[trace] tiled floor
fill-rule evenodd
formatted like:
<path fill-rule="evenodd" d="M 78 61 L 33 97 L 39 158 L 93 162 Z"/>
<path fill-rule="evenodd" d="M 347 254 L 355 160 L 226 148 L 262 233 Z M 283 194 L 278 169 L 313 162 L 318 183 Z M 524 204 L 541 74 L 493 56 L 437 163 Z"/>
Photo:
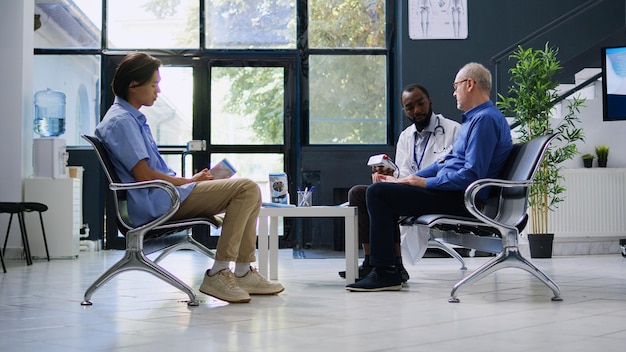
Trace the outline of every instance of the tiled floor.
<path fill-rule="evenodd" d="M 19 260 L 8 260 L 8 273 L 0 275 L 0 351 L 348 351 L 563 351 L 623 351 L 626 345 L 626 259 L 619 254 L 609 255 L 561 257 L 532 260 L 560 285 L 564 302 L 551 302 L 551 291 L 525 272 L 517 269 L 505 269 L 459 291 L 460 304 L 446 302 L 452 285 L 465 274 L 454 259 L 429 258 L 407 267 L 412 277 L 403 292 L 349 293 L 336 272 L 342 269 L 344 259 L 292 259 L 292 251 L 280 250 L 279 276 L 287 291 L 277 296 L 257 296 L 248 304 L 227 304 L 199 293 L 201 304 L 197 307 L 189 307 L 183 302 L 187 297 L 149 274 L 128 271 L 114 278 L 93 295 L 94 306 L 86 307 L 80 305 L 85 288 L 123 253 L 118 251 L 81 252 L 79 260 L 36 261 L 31 267 Z M 197 289 L 209 259 L 191 251 L 180 251 L 164 259 L 161 264 Z M 475 268 L 487 258 L 467 258 L 469 271 Z"/>

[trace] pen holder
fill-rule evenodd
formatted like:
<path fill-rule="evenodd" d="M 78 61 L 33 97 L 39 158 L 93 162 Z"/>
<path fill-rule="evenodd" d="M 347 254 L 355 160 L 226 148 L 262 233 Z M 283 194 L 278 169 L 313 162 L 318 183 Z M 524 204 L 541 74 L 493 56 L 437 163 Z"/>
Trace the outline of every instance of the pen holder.
<path fill-rule="evenodd" d="M 312 204 L 312 191 L 297 191 L 298 198 L 297 202 L 297 206 L 300 207 L 310 207 Z"/>

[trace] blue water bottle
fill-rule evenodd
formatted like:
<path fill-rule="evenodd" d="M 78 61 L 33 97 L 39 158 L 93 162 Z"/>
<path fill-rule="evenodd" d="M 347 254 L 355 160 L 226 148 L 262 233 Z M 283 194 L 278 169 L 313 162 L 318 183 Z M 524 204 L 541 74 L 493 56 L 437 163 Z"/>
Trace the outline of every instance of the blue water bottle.
<path fill-rule="evenodd" d="M 42 137 L 55 137 L 63 134 L 65 130 L 66 98 L 64 93 L 49 89 L 36 92 L 34 96 L 35 113 L 34 126 L 34 131 Z"/>

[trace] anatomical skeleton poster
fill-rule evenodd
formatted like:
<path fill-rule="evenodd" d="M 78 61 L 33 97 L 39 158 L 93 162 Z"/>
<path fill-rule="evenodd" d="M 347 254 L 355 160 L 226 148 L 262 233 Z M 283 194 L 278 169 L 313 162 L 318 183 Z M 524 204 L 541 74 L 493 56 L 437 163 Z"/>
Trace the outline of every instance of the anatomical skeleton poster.
<path fill-rule="evenodd" d="M 414 40 L 437 39 L 466 39 L 468 35 L 467 14 L 467 0 L 408 0 L 408 15 L 409 37 Z"/>

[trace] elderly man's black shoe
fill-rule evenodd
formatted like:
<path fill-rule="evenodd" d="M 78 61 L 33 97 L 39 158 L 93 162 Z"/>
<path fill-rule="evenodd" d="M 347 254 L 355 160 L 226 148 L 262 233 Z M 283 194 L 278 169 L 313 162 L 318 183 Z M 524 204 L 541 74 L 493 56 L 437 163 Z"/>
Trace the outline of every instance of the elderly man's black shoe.
<path fill-rule="evenodd" d="M 361 292 L 393 291 L 398 291 L 402 289 L 402 277 L 397 267 L 388 267 L 390 268 L 374 267 L 372 270 L 367 276 L 352 284 L 347 285 L 346 289 L 350 291 Z"/>

